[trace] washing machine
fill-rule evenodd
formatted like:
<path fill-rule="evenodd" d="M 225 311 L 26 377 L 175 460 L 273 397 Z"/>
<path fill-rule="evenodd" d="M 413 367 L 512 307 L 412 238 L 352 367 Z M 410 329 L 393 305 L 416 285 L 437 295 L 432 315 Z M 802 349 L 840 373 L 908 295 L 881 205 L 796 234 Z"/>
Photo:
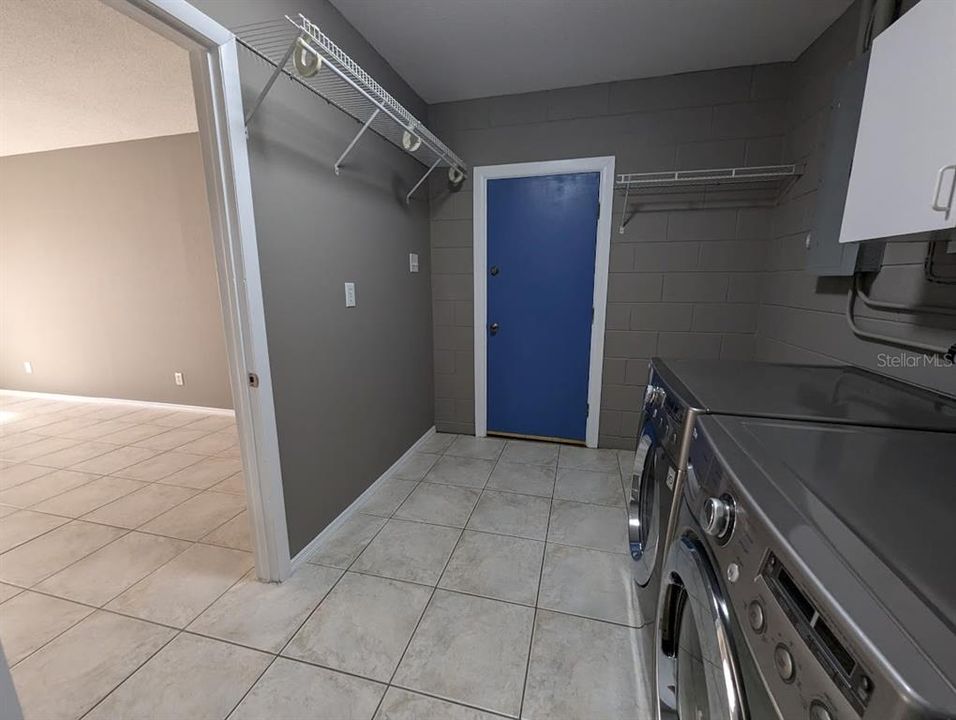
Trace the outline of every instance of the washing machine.
<path fill-rule="evenodd" d="M 718 498 L 728 495 L 729 489 L 722 486 L 714 487 L 709 472 L 715 453 L 695 419 L 688 450 L 687 478 L 675 507 L 674 538 L 663 555 L 655 631 L 655 683 L 658 720 L 770 720 L 780 717 L 753 656 L 748 649 L 737 614 L 729 600 L 727 572 L 715 556 L 713 546 L 729 539 L 735 529 L 736 515 L 729 514 L 701 525 L 697 511 L 714 492 Z"/>
<path fill-rule="evenodd" d="M 956 401 L 858 368 L 838 365 L 801 365 L 709 360 L 667 360 L 651 359 L 633 468 L 628 513 L 628 537 L 640 620 L 648 622 L 655 618 L 660 585 L 661 563 L 667 539 L 674 537 L 677 501 L 687 472 L 690 435 L 696 418 L 707 413 L 843 424 L 956 432 Z"/>
<path fill-rule="evenodd" d="M 956 545 L 952 540 L 952 519 L 956 513 L 956 437 L 947 432 L 711 415 L 696 418 L 688 452 L 688 470 L 675 517 L 675 534 L 663 560 L 655 642 L 658 720 L 901 720 L 956 718 Z"/>
<path fill-rule="evenodd" d="M 681 390 L 666 373 L 660 361 L 652 362 L 646 393 L 633 467 L 628 514 L 628 536 L 637 601 L 638 625 L 654 622 L 658 597 L 663 542 L 678 475 L 687 465 L 683 454 L 688 445 L 685 437 L 691 430 L 698 409 L 692 404 L 693 398 L 681 394 Z"/>

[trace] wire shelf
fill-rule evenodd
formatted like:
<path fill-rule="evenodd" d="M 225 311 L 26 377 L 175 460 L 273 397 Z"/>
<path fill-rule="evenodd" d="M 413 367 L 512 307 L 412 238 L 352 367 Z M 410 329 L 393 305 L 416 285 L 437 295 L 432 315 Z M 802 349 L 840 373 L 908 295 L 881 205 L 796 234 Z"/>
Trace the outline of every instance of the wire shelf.
<path fill-rule="evenodd" d="M 675 190 L 682 188 L 698 189 L 702 186 L 744 185 L 757 183 L 764 187 L 773 182 L 783 187 L 800 175 L 796 165 L 761 166 L 711 169 L 619 174 L 615 185 L 620 189 L 636 190 L 665 188 Z"/>
<path fill-rule="evenodd" d="M 407 195 L 406 201 L 436 167 L 448 167 L 450 180 L 459 185 L 468 174 L 464 162 L 341 49 L 316 25 L 300 14 L 296 19 L 291 17 L 238 26 L 233 29 L 240 44 L 273 68 L 274 72 L 247 114 L 246 120 L 248 124 L 279 74 L 283 74 L 299 85 L 317 95 L 361 123 L 362 127 L 334 166 L 337 174 L 346 157 L 365 131 L 370 129 L 419 161 L 428 171 Z M 310 75 L 297 71 L 295 53 L 313 56 L 318 59 L 317 71 Z"/>
<path fill-rule="evenodd" d="M 626 226 L 637 212 L 628 213 L 628 201 L 632 198 L 644 205 L 667 205 L 679 207 L 688 203 L 700 207 L 720 205 L 724 206 L 745 205 L 774 206 L 804 171 L 801 165 L 783 165 L 759 166 L 619 174 L 616 179 L 615 188 L 624 194 L 624 205 L 619 233 L 623 234 Z"/>

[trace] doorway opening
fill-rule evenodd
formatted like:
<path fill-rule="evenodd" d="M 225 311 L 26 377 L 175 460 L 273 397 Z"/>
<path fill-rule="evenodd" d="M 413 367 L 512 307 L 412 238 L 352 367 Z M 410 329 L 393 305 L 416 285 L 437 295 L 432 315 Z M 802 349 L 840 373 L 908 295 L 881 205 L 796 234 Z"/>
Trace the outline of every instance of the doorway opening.
<path fill-rule="evenodd" d="M 5 89 L 4 124 L 21 122 L 24 132 L 3 134 L 27 144 L 4 152 L 4 164 L 36 182 L 26 183 L 37 197 L 25 198 L 23 183 L 5 197 L 21 204 L 16 213 L 4 211 L 4 256 L 19 263 L 21 282 L 4 284 L 21 295 L 4 310 L 24 319 L 16 343 L 4 343 L 4 393 L 3 492 L 16 490 L 17 512 L 34 512 L 32 499 L 52 502 L 69 527 L 93 525 L 242 552 L 261 580 L 281 581 L 291 572 L 277 441 L 234 35 L 188 5 L 149 0 L 64 0 L 56 27 L 72 36 L 57 46 L 73 54 L 61 91 L 45 96 L 56 107 L 45 107 L 39 73 L 55 74 L 64 55 L 55 52 L 38 64 L 35 46 L 53 41 L 49 19 L 49 4 L 17 3 L 6 8 L 5 26 L 16 20 L 34 50 L 9 51 L 25 63 L 23 78 Z M 77 39 L 90 39 L 89 83 L 78 82 L 84 44 Z M 114 503 L 109 519 L 91 517 Z M 64 282 L 48 282 L 54 270 Z M 65 136 L 50 143 L 59 127 Z M 44 328 L 43 317 L 59 325 Z M 124 52 L 137 56 L 123 63 Z"/>

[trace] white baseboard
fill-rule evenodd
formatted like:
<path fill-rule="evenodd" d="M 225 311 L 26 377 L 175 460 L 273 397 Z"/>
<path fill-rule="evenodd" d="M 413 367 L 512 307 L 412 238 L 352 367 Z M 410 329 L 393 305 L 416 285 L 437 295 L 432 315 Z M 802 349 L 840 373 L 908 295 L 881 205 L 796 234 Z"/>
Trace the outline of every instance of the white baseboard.
<path fill-rule="evenodd" d="M 306 562 L 324 540 L 333 533 L 354 513 L 358 507 L 388 480 L 390 479 L 398 467 L 427 440 L 437 433 L 433 425 L 397 460 L 390 467 L 298 553 L 291 559 L 291 566 L 292 572 Z"/>
<path fill-rule="evenodd" d="M 234 416 L 234 410 L 229 409 L 146 401 L 113 398 L 80 396 L 6 389 L 0 388 L 0 395 L 7 396 L 74 402 L 129 405 L 137 407 L 161 409 L 171 411 L 183 411 L 207 414 Z"/>

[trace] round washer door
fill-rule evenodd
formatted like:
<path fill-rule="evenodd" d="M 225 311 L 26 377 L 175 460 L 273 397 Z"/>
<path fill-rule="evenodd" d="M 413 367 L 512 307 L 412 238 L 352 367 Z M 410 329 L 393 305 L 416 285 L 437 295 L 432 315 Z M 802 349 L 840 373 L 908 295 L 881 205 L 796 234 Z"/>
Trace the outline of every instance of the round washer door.
<path fill-rule="evenodd" d="M 665 565 L 660 605 L 658 609 L 657 664 L 658 699 L 661 720 L 749 720 L 740 666 L 731 629 L 728 606 L 722 594 L 716 573 L 699 538 L 690 530 L 686 530 L 671 546 Z"/>
<path fill-rule="evenodd" d="M 644 421 L 635 458 L 628 512 L 629 550 L 635 562 L 633 572 L 635 581 L 642 586 L 646 585 L 652 576 L 657 558 L 658 541 L 661 530 L 660 522 L 659 497 L 660 492 L 659 483 L 663 481 L 669 462 L 662 448 L 658 445 L 652 423 Z"/>

